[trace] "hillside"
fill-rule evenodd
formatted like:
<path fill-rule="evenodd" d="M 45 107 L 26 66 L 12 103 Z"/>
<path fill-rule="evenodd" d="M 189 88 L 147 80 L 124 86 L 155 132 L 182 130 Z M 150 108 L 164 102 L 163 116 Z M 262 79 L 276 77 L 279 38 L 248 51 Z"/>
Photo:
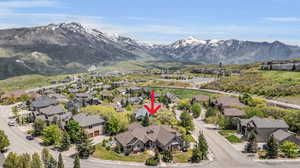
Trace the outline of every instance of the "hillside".
<path fill-rule="evenodd" d="M 77 23 L 63 23 L 61 24 L 52 24 L 45 26 L 26 28 L 20 28 L 0 30 L 0 79 L 27 74 L 31 74 L 54 75 L 64 73 L 71 73 L 84 72 L 93 67 L 116 66 L 119 62 L 136 61 L 140 61 L 144 62 L 153 61 L 167 61 L 183 63 L 188 62 L 208 64 L 217 64 L 222 61 L 225 64 L 233 64 L 248 63 L 260 61 L 265 61 L 277 59 L 286 59 L 300 57 L 300 47 L 287 45 L 278 41 L 270 43 L 266 42 L 257 42 L 234 40 L 202 40 L 197 38 L 191 37 L 179 40 L 173 43 L 165 45 L 154 44 L 152 45 L 139 42 L 131 38 L 120 36 L 112 36 L 104 33 L 98 30 L 86 27 Z"/>

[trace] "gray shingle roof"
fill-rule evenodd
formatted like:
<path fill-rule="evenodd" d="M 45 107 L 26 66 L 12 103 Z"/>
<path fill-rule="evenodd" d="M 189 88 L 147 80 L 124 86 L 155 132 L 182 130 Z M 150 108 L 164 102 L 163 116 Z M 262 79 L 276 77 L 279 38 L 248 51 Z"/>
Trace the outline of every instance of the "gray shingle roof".
<path fill-rule="evenodd" d="M 243 116 L 247 114 L 243 111 L 235 108 L 225 108 L 223 112 L 224 115 L 227 116 Z"/>
<path fill-rule="evenodd" d="M 147 127 L 137 126 L 135 123 L 134 127 L 136 128 L 130 129 L 130 130 L 123 133 L 119 134 L 116 136 L 116 140 L 122 144 L 124 146 L 125 146 L 130 142 L 135 139 L 137 139 L 145 143 L 149 140 L 153 141 L 153 142 L 157 141 L 163 145 L 165 145 L 167 144 L 177 136 L 181 136 L 180 135 L 177 131 L 173 129 L 168 126 L 164 125 L 152 125 Z"/>
<path fill-rule="evenodd" d="M 135 118 L 137 119 L 142 118 L 148 115 L 149 115 L 147 110 L 145 108 L 141 108 L 135 111 Z"/>
<path fill-rule="evenodd" d="M 293 135 L 294 135 L 294 133 L 280 129 L 276 131 L 272 133 L 272 134 L 276 141 L 281 142 L 287 138 Z"/>
<path fill-rule="evenodd" d="M 256 117 L 252 119 L 252 121 L 256 126 L 258 128 L 289 128 L 289 127 L 285 121 L 283 120 L 279 120 L 264 118 L 260 118 Z"/>
<path fill-rule="evenodd" d="M 234 97 L 220 97 L 222 98 L 218 98 L 217 101 L 218 103 L 225 107 L 226 106 L 234 106 L 245 107 L 245 105 L 241 103 L 240 102 L 238 98 Z"/>
<path fill-rule="evenodd" d="M 50 106 L 43 108 L 40 109 L 40 113 L 44 114 L 49 116 L 57 114 L 64 113 L 65 111 L 62 105 L 53 105 L 55 106 Z"/>
<path fill-rule="evenodd" d="M 98 115 L 90 115 L 83 113 L 81 113 L 73 116 L 73 120 L 77 121 L 78 122 L 80 126 L 85 127 L 93 125 L 98 124 L 104 123 L 104 120 L 102 116 Z"/>
<path fill-rule="evenodd" d="M 54 99 L 50 98 L 47 96 L 41 96 L 39 97 L 38 97 L 33 101 L 31 105 L 33 105 L 31 106 L 37 108 L 46 107 L 52 105 L 54 105 L 58 103 L 58 101 Z"/>

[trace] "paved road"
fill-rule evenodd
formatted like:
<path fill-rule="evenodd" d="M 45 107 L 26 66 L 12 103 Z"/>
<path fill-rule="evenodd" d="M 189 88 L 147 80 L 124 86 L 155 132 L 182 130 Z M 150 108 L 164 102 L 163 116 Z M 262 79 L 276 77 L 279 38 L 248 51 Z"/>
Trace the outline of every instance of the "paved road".
<path fill-rule="evenodd" d="M 213 151 L 215 161 L 208 165 L 207 168 L 295 168 L 300 167 L 300 162 L 292 162 L 284 163 L 280 162 L 276 163 L 262 163 L 253 161 L 247 158 L 238 151 L 227 141 L 213 129 L 211 128 L 206 128 L 204 122 L 199 119 L 195 120 L 194 121 L 195 126 L 197 132 L 202 131 L 206 139 L 210 149 L 212 153 Z"/>
<path fill-rule="evenodd" d="M 166 86 L 152 86 L 152 88 L 165 88 L 176 89 L 191 90 L 195 90 L 208 92 L 213 93 L 219 94 L 223 94 L 231 96 L 238 96 L 242 95 L 239 93 L 235 93 L 222 91 L 209 89 L 203 89 L 187 87 L 182 87 Z M 276 105 L 282 107 L 296 109 L 300 110 L 300 105 L 292 104 L 280 101 L 263 98 L 266 99 L 267 103 L 274 105 Z"/>

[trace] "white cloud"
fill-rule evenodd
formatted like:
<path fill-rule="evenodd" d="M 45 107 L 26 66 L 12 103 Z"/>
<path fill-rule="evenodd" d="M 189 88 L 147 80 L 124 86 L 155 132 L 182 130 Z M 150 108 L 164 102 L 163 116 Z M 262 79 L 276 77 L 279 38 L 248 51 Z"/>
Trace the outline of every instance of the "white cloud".
<path fill-rule="evenodd" d="M 275 22 L 300 22 L 300 17 L 268 17 L 264 18 L 264 20 Z"/>
<path fill-rule="evenodd" d="M 56 5 L 57 3 L 57 1 L 53 0 L 35 0 L 31 1 L 27 0 L 22 1 L 18 0 L 20 1 L 8 1 L 0 2 L 0 8 L 25 8 L 42 7 L 51 7 Z"/>

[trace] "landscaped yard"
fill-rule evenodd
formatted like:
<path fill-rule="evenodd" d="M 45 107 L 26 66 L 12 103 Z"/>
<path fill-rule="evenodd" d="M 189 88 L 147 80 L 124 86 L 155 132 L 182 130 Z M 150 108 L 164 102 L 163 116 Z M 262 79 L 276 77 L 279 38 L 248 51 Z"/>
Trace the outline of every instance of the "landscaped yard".
<path fill-rule="evenodd" d="M 174 162 L 177 163 L 185 163 L 189 162 L 190 157 L 191 159 L 192 154 L 192 150 L 190 150 L 186 152 L 180 152 L 176 153 L 173 155 L 174 159 Z"/>
<path fill-rule="evenodd" d="M 220 130 L 222 131 L 218 131 L 218 133 L 226 138 L 229 142 L 234 143 L 240 143 L 242 142 L 241 139 L 235 136 L 234 133 L 236 133 L 236 130 Z"/>
<path fill-rule="evenodd" d="M 96 145 L 96 150 L 94 154 L 93 153 L 93 157 L 105 160 L 125 161 L 130 162 L 143 162 L 150 157 L 152 157 L 148 154 L 143 153 L 139 154 L 131 154 L 127 156 L 126 156 L 122 154 L 115 153 L 114 151 L 109 151 L 104 148 L 101 144 L 97 144 L 99 145 Z"/>

